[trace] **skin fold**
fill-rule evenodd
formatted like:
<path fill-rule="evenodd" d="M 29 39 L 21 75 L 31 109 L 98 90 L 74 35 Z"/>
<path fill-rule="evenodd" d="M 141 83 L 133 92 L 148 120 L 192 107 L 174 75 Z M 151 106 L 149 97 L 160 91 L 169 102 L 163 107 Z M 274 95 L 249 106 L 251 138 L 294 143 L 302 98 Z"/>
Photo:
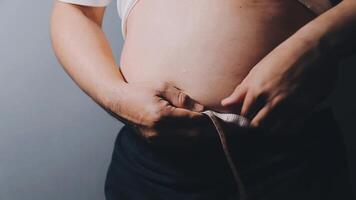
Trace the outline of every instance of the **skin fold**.
<path fill-rule="evenodd" d="M 231 93 L 234 89 L 246 76 L 253 66 L 274 48 L 301 27 L 315 17 L 310 11 L 297 1 L 274 0 L 258 1 L 227 0 L 222 2 L 214 0 L 177 1 L 173 0 L 151 0 L 149 1 L 139 1 L 130 13 L 127 23 L 127 35 L 122 54 L 120 65 L 123 75 L 129 83 L 148 82 L 154 80 L 169 82 L 176 86 L 192 98 L 210 109 L 222 112 L 236 112 L 231 108 L 221 106 L 220 101 Z"/>

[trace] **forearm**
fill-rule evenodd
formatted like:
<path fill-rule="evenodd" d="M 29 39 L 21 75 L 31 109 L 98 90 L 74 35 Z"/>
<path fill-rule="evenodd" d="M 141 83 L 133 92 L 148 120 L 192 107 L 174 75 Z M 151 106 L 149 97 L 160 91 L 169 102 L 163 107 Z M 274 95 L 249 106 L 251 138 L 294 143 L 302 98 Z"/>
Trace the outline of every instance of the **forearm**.
<path fill-rule="evenodd" d="M 336 56 L 339 58 L 345 57 L 356 53 L 356 42 L 355 38 L 356 32 L 356 0 L 344 0 L 338 5 L 324 13 L 307 24 L 294 34 L 290 39 L 296 42 L 301 41 L 306 43 L 317 50 L 316 52 L 328 55 L 329 56 Z"/>
<path fill-rule="evenodd" d="M 93 20 L 89 19 L 80 9 L 70 5 L 57 3 L 57 8 L 54 9 L 51 19 L 51 35 L 53 48 L 58 59 L 67 73 L 76 83 L 79 87 L 95 101 L 106 108 L 114 96 L 117 98 L 121 94 L 120 90 L 126 84 L 121 74 L 119 69 L 116 65 L 111 49 L 101 28 L 101 24 L 97 23 Z"/>

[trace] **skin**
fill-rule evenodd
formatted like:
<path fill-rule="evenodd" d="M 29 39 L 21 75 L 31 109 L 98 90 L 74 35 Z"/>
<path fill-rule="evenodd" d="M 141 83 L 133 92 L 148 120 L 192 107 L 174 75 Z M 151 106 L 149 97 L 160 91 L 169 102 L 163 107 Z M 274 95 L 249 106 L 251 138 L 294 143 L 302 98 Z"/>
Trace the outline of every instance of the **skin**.
<path fill-rule="evenodd" d="M 221 105 L 220 101 L 231 93 L 234 89 L 244 78 L 255 64 L 298 29 L 315 17 L 310 11 L 301 4 L 293 0 L 244 1 L 228 0 L 221 1 L 213 0 L 178 1 L 174 0 L 151 0 L 149 1 L 140 1 L 132 10 L 127 21 L 127 33 L 120 63 L 120 67 L 126 80 L 130 83 L 147 82 L 154 80 L 159 80 L 169 82 L 176 86 L 208 109 L 223 112 L 235 112 L 234 109 Z"/>
<path fill-rule="evenodd" d="M 189 138 L 205 131 L 201 127 L 209 129 L 206 116 L 199 112 L 207 108 L 223 112 L 234 112 L 239 113 L 242 107 L 242 114 L 249 115 L 250 110 L 256 110 L 250 117 L 256 127 L 267 120 L 270 113 L 287 99 L 298 101 L 298 96 L 285 92 L 287 88 L 305 88 L 298 85 L 310 85 L 302 78 L 312 74 L 307 69 L 323 58 L 320 45 L 326 48 L 325 52 L 332 52 L 351 39 L 355 18 L 355 2 L 345 0 L 340 5 L 317 18 L 295 1 L 272 0 L 266 5 L 261 1 L 239 5 L 238 1 L 225 1 L 229 4 L 209 4 L 205 9 L 212 12 L 199 12 L 203 15 L 197 17 L 194 8 L 201 8 L 201 4 L 193 5 L 187 11 L 183 1 L 152 0 L 150 9 L 142 9 L 145 5 L 139 3 L 132 12 L 128 20 L 128 31 L 120 64 L 121 72 L 115 62 L 110 47 L 101 28 L 105 8 L 80 6 L 58 2 L 54 3 L 51 21 L 51 34 L 53 47 L 58 58 L 65 70 L 84 92 L 112 115 L 124 122 L 132 124 L 138 128 L 145 138 L 152 140 L 159 140 L 163 143 L 177 141 L 176 138 Z M 222 38 L 211 24 L 224 22 L 228 19 L 233 19 L 227 23 L 238 24 L 234 26 L 227 25 L 221 28 Z M 153 10 L 165 5 L 177 3 L 167 8 L 166 17 L 154 15 Z M 254 105 L 254 98 L 248 96 L 267 96 L 268 100 L 258 106 Z M 185 20 L 171 12 L 180 9 L 184 11 Z M 214 22 L 204 23 L 201 19 L 213 15 Z M 190 69 L 189 73 L 173 70 L 179 67 Z M 320 67 L 315 67 L 314 74 L 325 70 Z M 268 30 L 267 34 L 256 34 L 256 29 L 261 31 Z M 265 21 L 266 14 L 271 15 L 274 20 Z M 244 17 L 230 17 L 240 12 Z M 202 44 L 204 48 L 203 54 L 198 51 Z M 187 27 L 183 32 L 176 27 Z M 273 107 L 264 108 L 272 102 Z M 317 83 L 324 83 L 327 78 L 321 80 Z M 174 19 L 175 26 L 169 26 Z M 142 73 L 142 67 L 149 69 Z M 221 100 L 230 95 L 228 99 L 222 102 Z M 239 27 L 245 27 L 244 31 L 240 31 Z M 199 34 L 189 38 L 194 32 Z M 143 51 L 146 49 L 156 49 L 153 51 Z M 269 84 L 264 84 L 269 80 L 274 80 Z M 326 45 L 320 41 L 329 41 Z M 255 51 L 246 51 L 247 47 Z M 157 29 L 162 33 L 157 36 Z M 318 101 L 325 94 L 320 94 Z M 222 54 L 215 53 L 222 50 Z M 167 43 L 172 48 L 167 48 Z"/>
<path fill-rule="evenodd" d="M 52 44 L 57 57 L 64 69 L 77 85 L 100 106 L 105 109 L 108 113 L 122 121 L 133 125 L 142 130 L 143 137 L 149 139 L 153 139 L 157 137 L 160 130 L 165 128 L 165 125 L 173 125 L 183 127 L 187 127 L 188 133 L 193 129 L 189 128 L 193 121 L 197 123 L 207 119 L 204 115 L 199 112 L 203 110 L 203 106 L 194 101 L 171 84 L 160 81 L 152 81 L 148 83 L 128 84 L 117 67 L 111 49 L 105 36 L 102 30 L 102 24 L 105 8 L 96 8 L 63 3 L 55 1 L 51 18 L 51 32 Z"/>
<path fill-rule="evenodd" d="M 335 76 L 337 72 L 337 65 L 336 61 L 349 56 L 355 53 L 355 41 L 353 37 L 356 33 L 356 1 L 350 0 L 344 0 L 339 5 L 328 11 L 306 25 L 272 51 L 255 66 L 229 97 L 223 99 L 221 103 L 225 106 L 234 104 L 238 105 L 240 114 L 250 118 L 252 127 L 261 127 L 276 131 L 283 131 L 296 124 L 298 125 L 313 109 L 319 103 L 328 95 L 334 86 Z"/>

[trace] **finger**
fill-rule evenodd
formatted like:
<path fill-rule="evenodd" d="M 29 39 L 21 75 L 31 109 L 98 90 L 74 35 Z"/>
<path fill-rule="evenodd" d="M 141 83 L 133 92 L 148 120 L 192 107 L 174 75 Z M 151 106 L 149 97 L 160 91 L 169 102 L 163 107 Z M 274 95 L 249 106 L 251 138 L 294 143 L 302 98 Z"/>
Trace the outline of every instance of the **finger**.
<path fill-rule="evenodd" d="M 256 98 L 253 93 L 249 92 L 248 91 L 243 102 L 242 108 L 241 111 L 241 115 L 247 117 L 249 115 L 249 111 L 251 107 L 256 100 Z"/>
<path fill-rule="evenodd" d="M 279 126 L 285 122 L 281 122 L 287 120 L 287 116 L 282 112 L 287 109 L 284 108 L 286 108 L 285 95 L 279 95 L 274 98 L 268 103 L 271 108 L 269 111 L 268 116 L 266 116 L 263 120 L 262 124 L 266 129 L 266 127 L 270 129 L 271 130 L 277 130 Z"/>
<path fill-rule="evenodd" d="M 281 95 L 277 96 L 268 102 L 266 99 L 260 101 L 264 101 L 264 105 L 265 104 L 261 110 L 260 109 L 256 115 L 255 115 L 251 121 L 251 125 L 254 126 L 262 126 L 266 125 L 265 122 L 270 116 L 272 112 L 278 104 L 279 103 L 282 101 L 283 97 L 284 96 Z"/>
<path fill-rule="evenodd" d="M 268 115 L 271 109 L 271 107 L 266 105 L 266 106 L 261 109 L 252 120 L 250 124 L 253 127 L 260 127 L 263 123 L 263 122 Z"/>
<path fill-rule="evenodd" d="M 204 106 L 200 104 L 192 99 L 186 94 L 177 88 L 172 86 L 168 86 L 166 90 L 161 93 L 164 98 L 170 103 L 174 106 L 178 108 L 184 108 L 198 112 L 200 112 L 204 110 Z"/>
<path fill-rule="evenodd" d="M 246 114 L 245 114 L 248 119 L 252 119 L 257 115 L 259 111 L 269 104 L 268 99 L 266 94 L 262 93 L 255 97 L 253 102 L 252 103 L 252 104 L 248 110 Z"/>
<path fill-rule="evenodd" d="M 204 115 L 197 112 L 194 112 L 183 108 L 179 108 L 171 106 L 170 109 L 171 109 L 170 113 L 170 117 L 171 116 L 178 118 L 186 118 L 193 119 L 201 116 Z"/>
<path fill-rule="evenodd" d="M 167 106 L 167 111 L 164 115 L 165 121 L 167 125 L 180 125 L 178 126 L 184 125 L 188 126 L 192 125 L 196 125 L 198 123 L 202 122 L 204 119 L 205 115 L 198 112 L 191 111 L 183 108 L 179 108 L 172 106 Z"/>
<path fill-rule="evenodd" d="M 191 104 L 193 104 L 193 105 L 191 109 L 191 110 L 196 112 L 200 112 L 204 111 L 205 107 L 205 106 L 197 102 L 195 102 Z"/>
<path fill-rule="evenodd" d="M 222 100 L 221 103 L 222 106 L 227 106 L 233 104 L 242 104 L 243 101 L 247 91 L 244 87 L 240 85 L 241 86 L 236 87 L 236 88 L 232 94 L 228 97 Z"/>

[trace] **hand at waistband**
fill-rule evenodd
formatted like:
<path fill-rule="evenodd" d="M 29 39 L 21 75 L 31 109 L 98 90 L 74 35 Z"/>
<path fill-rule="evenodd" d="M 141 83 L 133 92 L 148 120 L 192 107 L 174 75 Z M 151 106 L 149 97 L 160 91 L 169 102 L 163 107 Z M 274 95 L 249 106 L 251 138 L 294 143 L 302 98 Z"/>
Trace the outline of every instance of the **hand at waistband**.
<path fill-rule="evenodd" d="M 334 85 L 337 69 L 335 60 L 327 58 L 320 53 L 314 44 L 299 40 L 291 39 L 284 42 L 272 51 L 255 66 L 229 97 L 223 99 L 221 103 L 223 106 L 236 105 L 239 109 L 240 114 L 251 120 L 251 126 L 263 128 L 272 131 L 284 131 L 300 125 L 298 122 L 302 122 L 306 117 L 331 91 Z"/>
<path fill-rule="evenodd" d="M 178 88 L 169 83 L 149 81 L 149 82 L 128 83 L 123 90 L 121 90 L 122 93 L 118 99 L 111 103 L 110 110 L 120 116 L 123 121 L 131 125 L 137 129 L 140 135 L 149 141 L 159 141 L 166 142 L 177 141 L 181 138 L 189 138 L 194 136 L 199 132 L 194 129 L 201 127 L 201 123 L 206 122 L 207 118 L 204 114 L 200 113 L 204 110 L 204 106 L 198 103 L 184 93 Z"/>

